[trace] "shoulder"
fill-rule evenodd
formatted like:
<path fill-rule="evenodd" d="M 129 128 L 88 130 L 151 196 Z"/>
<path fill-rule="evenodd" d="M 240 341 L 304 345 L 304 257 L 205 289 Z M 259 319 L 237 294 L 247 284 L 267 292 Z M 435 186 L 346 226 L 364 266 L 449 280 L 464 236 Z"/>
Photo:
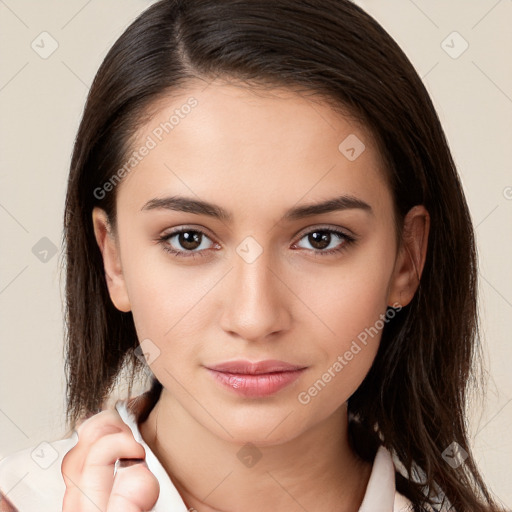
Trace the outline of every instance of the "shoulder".
<path fill-rule="evenodd" d="M 43 512 L 54 512 L 62 509 L 62 504 L 65 491 L 65 485 L 61 471 L 61 465 L 64 455 L 79 441 L 76 433 L 69 437 L 49 443 L 43 442 L 36 446 L 19 451 L 5 457 L 0 462 L 0 494 L 4 499 L 0 500 L 0 511 L 17 509 L 21 512 L 36 510 Z"/>

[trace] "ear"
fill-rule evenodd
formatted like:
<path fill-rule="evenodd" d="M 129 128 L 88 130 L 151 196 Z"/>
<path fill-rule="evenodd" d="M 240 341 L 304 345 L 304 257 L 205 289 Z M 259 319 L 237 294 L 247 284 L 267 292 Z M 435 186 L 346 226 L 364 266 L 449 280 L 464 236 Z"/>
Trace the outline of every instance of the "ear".
<path fill-rule="evenodd" d="M 93 225 L 96 240 L 102 254 L 105 273 L 105 278 L 111 299 L 117 309 L 123 312 L 127 312 L 131 310 L 131 306 L 129 300 L 125 281 L 123 276 L 118 244 L 105 211 L 98 207 L 94 207 L 92 214 Z"/>
<path fill-rule="evenodd" d="M 409 304 L 413 298 L 419 284 L 426 258 L 429 232 L 430 226 L 430 217 L 427 211 L 423 205 L 417 205 L 410 209 L 404 219 L 402 241 L 396 261 L 390 285 L 388 299 L 388 305 L 392 306 L 398 303 L 402 306 Z"/>

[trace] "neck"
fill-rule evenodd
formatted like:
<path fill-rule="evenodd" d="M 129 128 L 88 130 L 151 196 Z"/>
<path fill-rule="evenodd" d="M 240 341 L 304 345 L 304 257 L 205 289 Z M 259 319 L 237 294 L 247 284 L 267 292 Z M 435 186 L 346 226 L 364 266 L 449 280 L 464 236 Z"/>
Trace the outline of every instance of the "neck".
<path fill-rule="evenodd" d="M 159 400 L 145 421 L 139 425 L 141 435 L 163 466 L 189 509 L 201 512 L 220 512 L 231 511 L 258 512 L 262 510 L 291 511 L 317 510 L 343 512 L 356 512 L 362 502 L 371 470 L 371 464 L 363 461 L 354 454 L 349 445 L 347 408 L 345 404 L 332 415 L 295 438 L 281 444 L 261 447 L 230 442 L 215 435 L 198 422 L 164 389 Z"/>

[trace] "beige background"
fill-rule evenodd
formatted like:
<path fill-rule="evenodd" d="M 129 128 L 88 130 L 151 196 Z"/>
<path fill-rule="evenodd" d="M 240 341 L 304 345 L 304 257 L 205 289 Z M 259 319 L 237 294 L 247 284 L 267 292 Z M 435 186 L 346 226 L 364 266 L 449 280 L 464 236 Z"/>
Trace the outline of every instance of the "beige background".
<path fill-rule="evenodd" d="M 62 325 L 61 286 L 59 282 L 59 252 L 42 261 L 31 251 L 36 244 L 53 245 L 60 251 L 63 204 L 71 149 L 89 86 L 105 54 L 130 21 L 152 2 L 140 0 L 0 0 L 0 42 L 3 57 L 0 72 L 1 145 L 0 220 L 2 246 L 0 266 L 1 354 L 0 365 L 0 458 L 14 451 L 57 439 L 63 434 L 64 380 L 62 356 Z M 485 407 L 476 402 L 470 419 L 475 456 L 490 486 L 508 507 L 512 507 L 511 469 L 512 442 L 509 431 L 512 420 L 512 344 L 509 339 L 512 326 L 512 57 L 512 0 L 359 0 L 360 4 L 384 26 L 407 53 L 429 90 L 442 121 L 460 171 L 477 232 L 480 260 L 480 289 L 483 332 L 489 378 Z M 45 60 L 31 46 L 34 40 L 42 52 L 41 38 L 45 38 L 45 48 L 50 50 L 53 38 L 59 48 Z"/>

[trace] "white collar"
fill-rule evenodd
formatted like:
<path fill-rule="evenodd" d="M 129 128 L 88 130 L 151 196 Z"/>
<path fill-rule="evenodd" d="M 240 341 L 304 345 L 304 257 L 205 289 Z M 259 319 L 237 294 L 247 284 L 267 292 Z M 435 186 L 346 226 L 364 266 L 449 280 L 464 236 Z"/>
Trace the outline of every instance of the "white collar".
<path fill-rule="evenodd" d="M 364 497 L 358 512 L 395 512 L 403 510 L 410 506 L 410 502 L 395 490 L 395 468 L 390 452 L 381 445 L 376 454 Z M 136 441 L 144 447 L 146 454 L 146 461 L 150 470 L 158 480 L 160 485 L 160 493 L 157 503 L 151 512 L 187 512 L 187 508 L 171 479 L 156 456 L 145 442 L 138 428 L 136 417 L 127 407 L 127 400 L 118 400 L 115 406 L 124 422 L 130 427 Z"/>

